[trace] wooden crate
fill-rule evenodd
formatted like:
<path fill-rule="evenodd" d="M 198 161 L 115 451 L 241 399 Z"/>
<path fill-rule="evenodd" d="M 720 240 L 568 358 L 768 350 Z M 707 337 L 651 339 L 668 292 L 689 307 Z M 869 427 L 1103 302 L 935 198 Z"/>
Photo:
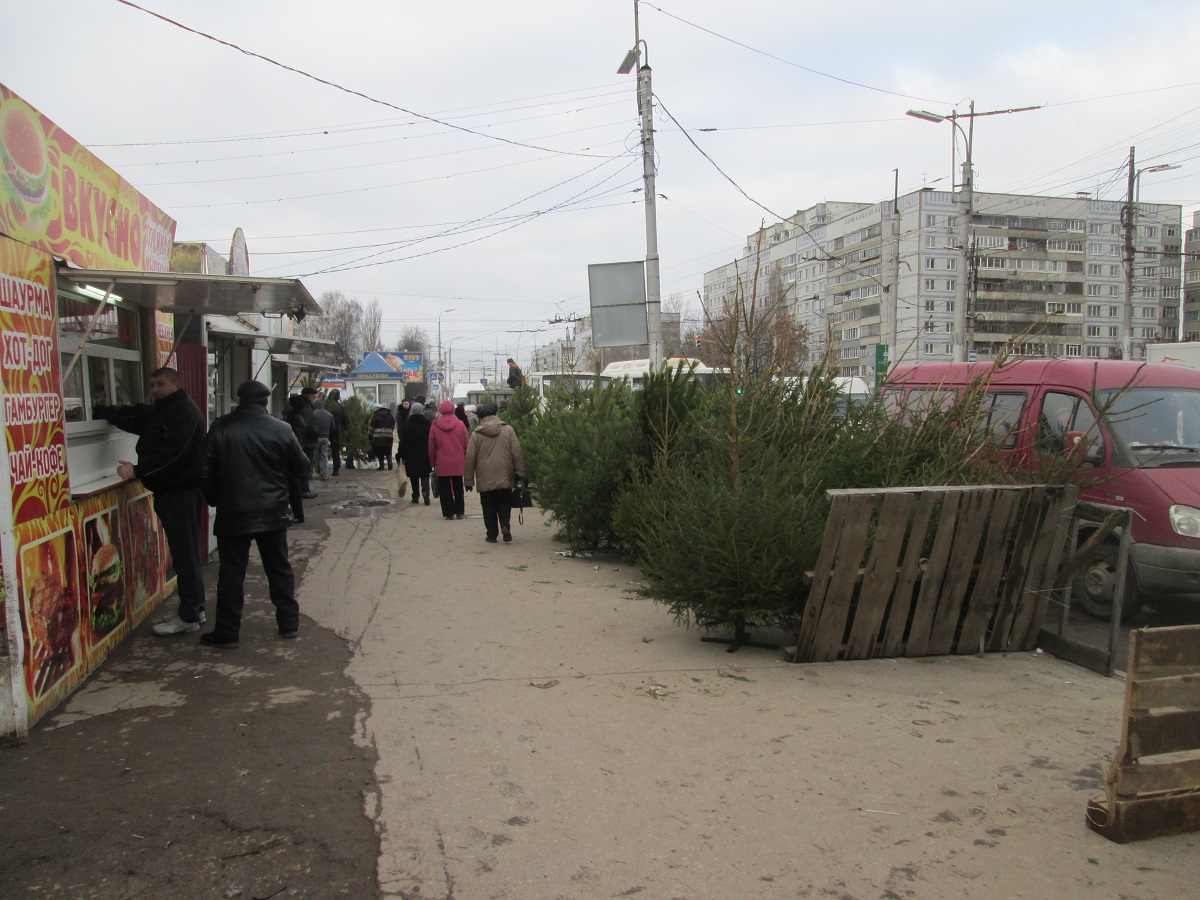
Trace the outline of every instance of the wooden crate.
<path fill-rule="evenodd" d="M 1200 625 L 1166 627 L 1131 631 L 1124 714 L 1119 749 L 1106 775 L 1106 793 L 1088 800 L 1087 825 L 1117 843 L 1200 830 Z"/>
<path fill-rule="evenodd" d="M 1076 491 L 1069 487 L 1033 486 L 970 486 L 827 491 L 831 506 L 816 567 L 811 574 L 811 592 L 803 612 L 793 661 L 803 662 L 1033 649 L 1064 548 Z"/>

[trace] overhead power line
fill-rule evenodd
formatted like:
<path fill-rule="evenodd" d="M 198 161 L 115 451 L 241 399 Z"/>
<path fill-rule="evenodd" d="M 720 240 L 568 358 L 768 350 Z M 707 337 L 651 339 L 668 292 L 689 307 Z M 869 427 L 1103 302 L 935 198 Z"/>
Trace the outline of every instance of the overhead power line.
<path fill-rule="evenodd" d="M 147 9 L 128 0 L 116 0 L 121 4 L 146 14 L 189 33 L 237 51 L 243 54 L 339 91 L 426 121 L 438 124 L 456 131 L 511 145 L 567 156 L 593 156 L 597 155 L 573 151 L 561 151 L 492 135 L 414 111 L 325 79 L 199 30 L 192 28 L 166 16 Z"/>
<path fill-rule="evenodd" d="M 666 16 L 712 36 L 759 55 L 818 76 L 868 90 L 912 100 L 943 105 L 951 105 L 953 101 L 948 101 L 914 96 L 856 81 L 808 67 L 763 51 L 685 19 L 643 0 L 643 4 Z"/>

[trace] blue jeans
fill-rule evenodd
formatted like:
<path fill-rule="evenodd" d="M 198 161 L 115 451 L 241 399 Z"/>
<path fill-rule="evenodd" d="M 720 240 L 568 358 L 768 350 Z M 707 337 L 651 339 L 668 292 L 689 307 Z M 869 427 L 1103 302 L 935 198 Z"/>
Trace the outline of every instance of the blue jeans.
<path fill-rule="evenodd" d="M 205 607 L 205 593 L 202 562 L 199 547 L 199 527 L 204 498 L 198 487 L 157 492 L 153 494 L 154 509 L 162 525 L 176 573 L 179 599 L 178 616 L 186 622 L 197 622 Z"/>

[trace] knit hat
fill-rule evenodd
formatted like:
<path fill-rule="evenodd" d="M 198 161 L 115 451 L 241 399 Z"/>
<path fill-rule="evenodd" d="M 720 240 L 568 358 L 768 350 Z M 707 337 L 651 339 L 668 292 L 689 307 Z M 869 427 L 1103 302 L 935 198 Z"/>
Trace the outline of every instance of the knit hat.
<path fill-rule="evenodd" d="M 265 406 L 270 397 L 270 389 L 264 384 L 255 380 L 243 382 L 237 389 L 237 395 L 240 400 L 246 402 L 252 402 Z"/>
<path fill-rule="evenodd" d="M 446 400 L 439 404 L 438 409 L 439 413 L 446 416 L 452 415 L 455 410 L 455 406 L 452 401 Z"/>
<path fill-rule="evenodd" d="M 416 415 L 419 416 L 423 414 L 424 408 L 420 402 L 413 402 L 409 409 L 410 416 Z"/>

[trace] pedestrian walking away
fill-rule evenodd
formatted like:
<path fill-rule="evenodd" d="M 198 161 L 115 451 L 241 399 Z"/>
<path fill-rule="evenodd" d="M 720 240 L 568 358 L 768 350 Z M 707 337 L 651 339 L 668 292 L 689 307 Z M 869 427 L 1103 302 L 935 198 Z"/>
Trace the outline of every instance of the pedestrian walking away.
<path fill-rule="evenodd" d="M 380 406 L 373 411 L 367 426 L 370 435 L 372 458 L 377 460 L 377 469 L 393 469 L 392 450 L 396 426 L 396 421 L 388 406 Z"/>
<path fill-rule="evenodd" d="M 305 454 L 310 459 L 310 465 L 302 477 L 302 493 L 304 499 L 311 499 L 317 496 L 311 491 L 310 482 L 311 462 L 316 452 L 317 431 L 310 404 L 300 394 L 294 394 L 288 397 L 285 406 L 285 421 L 292 429 Z M 311 453 L 308 447 L 311 442 Z"/>
<path fill-rule="evenodd" d="M 478 487 L 485 528 L 485 541 L 496 544 L 498 535 L 503 535 L 504 542 L 511 542 L 511 492 L 514 487 L 525 481 L 525 468 L 522 449 L 515 431 L 512 427 L 498 418 L 496 404 L 487 404 L 478 408 L 480 423 L 470 435 L 464 463 L 465 491 Z"/>
<path fill-rule="evenodd" d="M 244 602 L 244 586 L 251 542 L 257 545 L 268 583 L 270 599 L 274 606 L 279 636 L 294 639 L 299 629 L 299 607 L 295 595 L 295 580 L 288 556 L 287 527 L 304 521 L 301 479 L 309 463 L 292 429 L 266 412 L 270 389 L 257 381 L 244 382 L 238 389 L 239 407 L 213 424 L 204 448 L 200 470 L 201 486 L 208 503 L 216 508 L 214 531 L 217 538 L 219 566 L 214 629 L 200 636 L 207 646 L 230 648 L 238 646 Z"/>
<path fill-rule="evenodd" d="M 331 435 L 336 429 L 335 421 L 331 413 L 325 410 L 323 401 L 318 397 L 312 401 L 313 417 L 317 428 L 318 436 L 316 455 L 314 462 L 319 479 L 323 481 L 327 479 L 329 473 L 330 463 Z"/>
<path fill-rule="evenodd" d="M 440 417 L 435 421 L 430 429 L 428 442 L 429 458 L 438 480 L 438 494 L 443 517 L 447 519 L 462 519 L 465 514 L 464 487 L 463 476 L 466 450 L 469 438 L 466 426 L 455 414 L 455 404 L 450 401 L 444 401 L 439 406 Z"/>
<path fill-rule="evenodd" d="M 340 399 L 340 390 L 335 388 L 330 391 L 324 401 L 324 408 L 333 416 L 334 424 L 330 433 L 330 450 L 332 466 L 331 476 L 338 476 L 342 462 L 342 441 L 344 436 L 348 435 L 347 426 L 347 415 Z"/>
<path fill-rule="evenodd" d="M 430 476 L 432 465 L 429 456 L 429 440 L 431 424 L 424 414 L 423 404 L 415 402 L 410 405 L 409 415 L 401 434 L 399 456 L 402 460 L 412 488 L 412 504 L 420 502 L 422 489 L 424 493 L 424 505 L 430 505 Z"/>
<path fill-rule="evenodd" d="M 139 462 L 120 460 L 116 471 L 124 480 L 138 478 L 152 494 L 155 511 L 162 525 L 176 573 L 179 603 L 175 616 L 153 626 L 156 635 L 167 636 L 196 631 L 205 620 L 205 592 L 199 539 L 204 500 L 200 487 L 199 467 L 205 436 L 205 422 L 203 414 L 181 386 L 179 373 L 169 366 L 151 372 L 148 383 L 152 404 L 95 407 L 94 415 L 125 431 L 139 435 L 136 447 Z"/>

